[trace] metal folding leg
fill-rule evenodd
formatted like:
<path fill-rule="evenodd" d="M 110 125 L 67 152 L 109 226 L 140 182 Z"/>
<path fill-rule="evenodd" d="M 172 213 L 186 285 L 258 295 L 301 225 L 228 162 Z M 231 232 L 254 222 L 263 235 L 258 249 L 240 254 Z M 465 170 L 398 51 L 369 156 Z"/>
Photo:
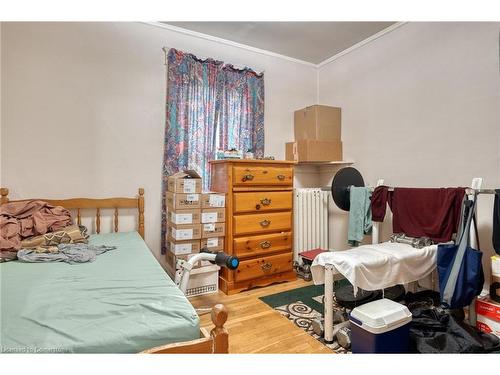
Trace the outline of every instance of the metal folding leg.
<path fill-rule="evenodd" d="M 333 273 L 334 265 L 327 264 L 324 268 L 325 275 L 324 282 L 324 340 L 328 343 L 333 343 L 333 298 L 334 280 Z"/>

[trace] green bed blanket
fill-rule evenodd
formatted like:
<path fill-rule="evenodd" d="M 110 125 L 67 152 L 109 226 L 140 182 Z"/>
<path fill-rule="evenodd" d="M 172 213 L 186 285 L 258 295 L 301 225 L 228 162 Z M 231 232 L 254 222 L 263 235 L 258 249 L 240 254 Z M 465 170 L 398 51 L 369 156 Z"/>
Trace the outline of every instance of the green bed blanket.
<path fill-rule="evenodd" d="M 39 352 L 60 353 L 135 353 L 155 346 L 199 338 L 199 319 L 193 307 L 164 271 L 137 232 L 92 235 L 89 240 L 90 244 L 117 246 L 117 249 L 98 256 L 95 262 L 71 265 L 66 263 L 23 263 L 15 261 L 0 264 L 0 351 L 4 353 L 34 353 Z"/>

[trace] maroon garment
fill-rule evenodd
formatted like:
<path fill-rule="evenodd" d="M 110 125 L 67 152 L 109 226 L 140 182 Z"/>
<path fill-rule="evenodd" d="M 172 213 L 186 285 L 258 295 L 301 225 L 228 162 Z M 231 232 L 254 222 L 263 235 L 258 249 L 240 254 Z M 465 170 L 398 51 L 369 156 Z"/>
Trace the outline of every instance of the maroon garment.
<path fill-rule="evenodd" d="M 386 212 L 386 208 L 389 197 L 389 191 L 387 186 L 379 186 L 374 189 L 371 198 L 372 221 L 379 222 L 383 222 L 385 217 Z"/>
<path fill-rule="evenodd" d="M 391 192 L 387 186 L 376 187 L 372 195 L 372 220 L 381 222 L 385 218 L 386 205 L 388 203 L 393 213 L 393 233 L 403 233 L 411 237 L 428 237 L 436 242 L 443 242 L 450 241 L 457 230 L 460 218 L 461 207 L 465 192 L 465 188 L 395 188 Z"/>

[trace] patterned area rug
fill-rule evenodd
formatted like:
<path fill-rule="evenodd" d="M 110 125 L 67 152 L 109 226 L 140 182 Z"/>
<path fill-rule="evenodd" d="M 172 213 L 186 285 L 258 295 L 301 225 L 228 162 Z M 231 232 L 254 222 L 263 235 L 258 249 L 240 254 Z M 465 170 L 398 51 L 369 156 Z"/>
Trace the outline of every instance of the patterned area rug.
<path fill-rule="evenodd" d="M 335 340 L 332 344 L 326 343 L 323 338 L 317 335 L 313 330 L 312 325 L 312 321 L 317 318 L 322 318 L 324 309 L 323 305 L 324 297 L 323 293 L 324 291 L 323 285 L 312 285 L 259 298 L 268 305 L 279 312 L 283 316 L 292 321 L 298 327 L 304 330 L 310 335 L 323 344 L 337 353 L 345 354 L 351 352 L 341 347 Z M 338 305 L 334 299 L 334 310 L 345 311 L 345 309 Z M 334 290 L 340 286 L 346 285 L 346 281 L 340 281 L 334 285 Z"/>

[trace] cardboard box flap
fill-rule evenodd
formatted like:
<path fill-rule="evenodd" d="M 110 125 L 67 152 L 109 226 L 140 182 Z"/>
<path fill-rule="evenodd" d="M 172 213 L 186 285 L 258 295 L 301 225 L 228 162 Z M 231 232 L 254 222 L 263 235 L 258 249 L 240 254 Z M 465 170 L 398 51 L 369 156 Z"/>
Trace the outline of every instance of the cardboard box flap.
<path fill-rule="evenodd" d="M 194 170 L 187 170 L 183 171 L 180 171 L 169 176 L 169 178 L 176 179 L 192 178 L 196 178 L 201 179 L 201 176 Z"/>

